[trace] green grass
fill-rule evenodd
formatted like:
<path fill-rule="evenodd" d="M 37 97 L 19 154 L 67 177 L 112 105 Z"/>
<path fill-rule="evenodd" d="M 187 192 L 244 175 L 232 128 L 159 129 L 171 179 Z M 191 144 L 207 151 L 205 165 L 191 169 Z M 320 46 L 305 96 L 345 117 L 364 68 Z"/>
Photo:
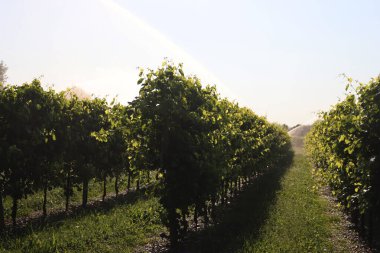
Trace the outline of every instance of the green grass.
<path fill-rule="evenodd" d="M 42 211 L 43 195 L 43 191 L 39 191 L 31 195 L 26 198 L 19 200 L 17 217 L 24 217 L 29 215 L 36 211 Z M 65 207 L 65 199 L 64 192 L 62 188 L 55 188 L 47 192 L 47 211 L 55 210 L 59 209 L 63 210 Z M 89 183 L 89 190 L 88 195 L 89 201 L 93 200 L 102 196 L 103 192 L 103 182 L 101 181 L 91 180 Z M 73 191 L 73 195 L 70 199 L 70 205 L 79 205 L 82 200 L 82 190 L 74 188 Z M 9 220 L 11 219 L 11 215 L 12 199 L 8 196 L 4 199 L 5 213 L 5 218 Z M 114 178 L 107 180 L 107 195 L 111 194 L 115 192 L 114 187 L 115 179 Z M 125 192 L 127 185 L 127 177 L 125 176 L 119 180 L 119 192 Z M 136 180 L 131 180 L 131 188 L 136 187 Z M 141 185 L 145 184 L 146 180 L 143 179 L 140 184 Z"/>
<path fill-rule="evenodd" d="M 303 154 L 304 152 L 304 141 L 305 137 L 295 136 L 293 136 L 291 140 L 293 151 L 294 149 L 295 154 Z"/>
<path fill-rule="evenodd" d="M 30 228 L 25 235 L 14 237 L 6 237 L 0 243 L 0 252 L 108 252 L 134 252 L 137 247 L 144 245 L 150 241 L 152 237 L 166 230 L 161 223 L 160 218 L 161 207 L 157 198 L 136 194 L 126 202 L 114 203 L 108 207 L 106 206 L 102 209 L 84 211 L 73 217 L 54 223 L 42 228 Z"/>
<path fill-rule="evenodd" d="M 244 246 L 237 252 L 333 252 L 334 248 L 330 239 L 332 235 L 330 229 L 334 222 L 333 218 L 327 214 L 328 209 L 326 200 L 321 197 L 311 189 L 314 184 L 311 174 L 311 170 L 306 160 L 303 156 L 296 156 L 294 163 L 281 181 L 281 190 L 276 193 L 276 201 L 273 206 L 269 209 L 270 214 L 268 219 L 260 231 L 260 235 L 256 238 L 250 238 L 248 235 L 244 240 Z"/>

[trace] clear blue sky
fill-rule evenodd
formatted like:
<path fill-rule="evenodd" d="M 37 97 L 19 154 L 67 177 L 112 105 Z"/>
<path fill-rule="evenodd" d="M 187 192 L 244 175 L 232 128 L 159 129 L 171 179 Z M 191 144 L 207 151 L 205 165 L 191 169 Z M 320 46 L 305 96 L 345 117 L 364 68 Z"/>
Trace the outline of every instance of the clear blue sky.
<path fill-rule="evenodd" d="M 261 115 L 266 115 L 269 120 L 293 125 L 310 121 L 317 111 L 326 109 L 343 97 L 345 82 L 338 74 L 345 73 L 354 78 L 365 82 L 380 73 L 380 1 L 372 0 L 313 0 L 266 1 L 242 0 L 231 1 L 203 0 L 54 0 L 0 0 L 1 22 L 0 57 L 9 67 L 9 83 L 19 84 L 41 76 L 44 83 L 53 84 L 59 89 L 74 85 L 98 96 L 118 95 L 121 102 L 130 101 L 137 93 L 137 66 L 156 68 L 165 57 L 184 63 L 187 74 L 196 74 L 206 83 L 216 84 L 222 95 L 236 100 L 242 105 L 248 106 Z"/>

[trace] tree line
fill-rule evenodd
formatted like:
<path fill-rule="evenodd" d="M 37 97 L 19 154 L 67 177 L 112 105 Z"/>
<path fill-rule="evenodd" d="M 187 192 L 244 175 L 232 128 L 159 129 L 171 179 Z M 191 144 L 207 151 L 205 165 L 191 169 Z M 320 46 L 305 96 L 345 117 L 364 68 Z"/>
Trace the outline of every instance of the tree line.
<path fill-rule="evenodd" d="M 165 211 L 162 217 L 170 232 L 170 239 L 174 246 L 185 234 L 189 225 L 188 216 L 192 214 L 196 224 L 201 216 L 205 224 L 215 218 L 216 205 L 225 204 L 232 195 L 246 183 L 265 172 L 290 161 L 292 155 L 289 137 L 280 125 L 270 123 L 263 117 L 259 117 L 249 109 L 221 97 L 214 86 L 202 86 L 200 80 L 194 76 L 185 76 L 181 65 L 165 62 L 156 70 L 140 70 L 139 77 L 140 92 L 138 96 L 126 106 L 114 101 L 110 103 L 101 98 L 81 99 L 69 91 L 57 92 L 50 88 L 46 90 L 38 80 L 18 86 L 2 85 L 0 91 L 0 227 L 4 229 L 4 213 L 3 200 L 6 195 L 12 198 L 12 222 L 16 225 L 17 205 L 20 198 L 30 196 L 37 191 L 43 191 L 43 214 L 46 215 L 47 192 L 53 188 L 60 187 L 64 189 L 67 211 L 74 187 L 81 187 L 83 208 L 87 205 L 89 181 L 94 178 L 104 181 L 104 199 L 107 178 L 115 178 L 115 193 L 119 192 L 118 180 L 123 176 L 132 177 L 154 171 L 157 176 L 156 189 Z"/>
<path fill-rule="evenodd" d="M 371 244 L 380 242 L 380 133 L 380 78 L 374 78 L 367 84 L 360 83 L 355 87 L 353 80 L 348 77 L 348 84 L 346 88 L 348 92 L 346 98 L 334 106 L 329 111 L 321 113 L 320 118 L 313 126 L 307 137 L 307 153 L 315 168 L 315 173 L 325 184 L 329 185 L 333 194 L 344 209 L 349 212 L 354 222 Z"/>

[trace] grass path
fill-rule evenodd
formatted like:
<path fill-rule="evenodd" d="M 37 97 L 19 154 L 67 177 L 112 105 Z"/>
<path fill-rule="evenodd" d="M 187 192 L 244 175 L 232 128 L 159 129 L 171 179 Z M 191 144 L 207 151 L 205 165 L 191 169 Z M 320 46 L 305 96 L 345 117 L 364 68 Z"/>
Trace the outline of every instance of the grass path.
<path fill-rule="evenodd" d="M 276 193 L 276 201 L 270 209 L 268 219 L 264 225 L 260 230 L 260 234 L 258 238 L 254 238 L 246 237 L 242 249 L 237 252 L 360 252 L 360 246 L 356 245 L 351 241 L 352 236 L 343 237 L 339 234 L 347 234 L 344 219 L 339 211 L 332 212 L 335 208 L 333 203 L 319 193 L 312 190 L 313 182 L 310 166 L 303 155 L 298 155 L 290 169 L 286 173 L 281 181 L 281 190 Z"/>
<path fill-rule="evenodd" d="M 61 221 L 52 223 L 42 227 L 31 227 L 26 231 L 24 235 L 14 236 L 6 236 L 0 240 L 0 252 L 17 252 L 39 253 L 62 252 L 119 252 L 132 253 L 138 248 L 148 243 L 158 234 L 166 230 L 160 220 L 160 206 L 157 198 L 149 196 L 145 196 L 143 192 L 130 194 L 130 198 L 125 201 L 110 203 L 102 209 L 86 210 L 73 216 Z"/>

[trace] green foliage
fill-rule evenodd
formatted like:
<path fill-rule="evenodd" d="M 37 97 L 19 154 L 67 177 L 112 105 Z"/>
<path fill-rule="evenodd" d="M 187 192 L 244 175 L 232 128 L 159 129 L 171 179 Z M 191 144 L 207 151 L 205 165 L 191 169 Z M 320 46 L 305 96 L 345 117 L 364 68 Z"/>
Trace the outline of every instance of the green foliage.
<path fill-rule="evenodd" d="M 214 87 L 202 87 L 200 80 L 194 76 L 189 77 L 185 75 L 181 64 L 177 66 L 169 62 L 165 62 L 156 70 L 141 70 L 138 83 L 141 87 L 138 97 L 127 106 L 119 104 L 114 101 L 109 105 L 105 99 L 81 99 L 69 92 L 57 93 L 52 89 L 44 90 L 38 80 L 19 86 L 5 86 L 0 91 L 0 142 L 0 200 L 9 195 L 13 199 L 12 216 L 15 226 L 19 200 L 36 192 L 44 191 L 43 210 L 46 216 L 47 197 L 49 189 L 63 187 L 67 211 L 75 188 L 82 190 L 82 205 L 86 208 L 89 191 L 89 182 L 94 179 L 103 182 L 103 200 L 106 196 L 108 179 L 114 178 L 116 195 L 119 190 L 119 182 L 122 177 L 128 176 L 128 190 L 132 179 L 136 178 L 137 188 L 145 176 L 149 182 L 151 173 L 157 175 L 158 184 L 156 190 L 160 195 L 160 201 L 165 210 L 164 220 L 169 229 L 171 241 L 174 245 L 184 236 L 188 227 L 188 215 L 193 212 L 195 222 L 202 215 L 206 225 L 215 215 L 215 205 L 225 204 L 237 189 L 243 180 L 247 181 L 291 160 L 290 139 L 283 127 L 269 122 L 264 118 L 258 116 L 249 109 L 221 98 Z M 0 211 L 4 211 L 1 200 Z M 0 227 L 5 227 L 2 221 Z"/>
<path fill-rule="evenodd" d="M 258 117 L 249 108 L 241 108 L 236 104 L 224 99 L 220 99 L 214 87 L 208 87 L 202 88 L 200 81 L 195 77 L 186 77 L 182 69 L 182 65 L 175 66 L 165 61 L 160 69 L 155 71 L 151 70 L 140 72 L 139 84 L 141 85 L 140 94 L 130 105 L 135 108 L 132 116 L 140 121 L 145 130 L 143 142 L 148 143 L 147 149 L 140 149 L 141 155 L 147 158 L 151 168 L 159 170 L 162 175 L 161 194 L 161 202 L 167 211 L 166 220 L 170 233 L 171 243 L 175 244 L 186 232 L 188 226 L 186 218 L 192 208 L 197 215 L 201 214 L 208 223 L 208 205 L 215 206 L 218 199 L 225 199 L 227 190 L 233 191 L 232 184 L 244 177 L 250 177 L 271 168 L 289 157 L 290 141 L 288 136 L 280 127 L 270 124 L 263 118 Z M 132 146 L 138 146 L 142 143 L 140 138 L 134 140 Z"/>
<path fill-rule="evenodd" d="M 139 196 L 140 200 L 130 203 L 120 203 L 110 210 L 100 210 L 92 211 L 84 215 L 79 214 L 74 217 L 68 218 L 63 222 L 54 223 L 42 228 L 31 229 L 28 234 L 17 237 L 4 237 L 0 242 L 0 252 L 61 252 L 135 252 L 136 248 L 141 247 L 150 242 L 155 235 L 165 232 L 165 228 L 161 223 L 160 219 L 161 207 L 157 198 L 152 197 L 146 198 Z"/>
<path fill-rule="evenodd" d="M 348 210 L 357 221 L 359 215 L 364 216 L 369 216 L 371 227 L 378 218 L 380 211 L 379 195 L 380 191 L 380 156 L 380 81 L 377 77 L 367 84 L 361 84 L 342 101 L 333 107 L 330 111 L 321 113 L 319 122 L 315 123 L 307 137 L 307 153 L 315 168 L 315 174 L 319 176 L 323 181 L 331 187 L 333 193 L 337 198 L 340 204 Z M 348 80 L 349 84 L 347 88 L 352 87 L 352 80 Z"/>

